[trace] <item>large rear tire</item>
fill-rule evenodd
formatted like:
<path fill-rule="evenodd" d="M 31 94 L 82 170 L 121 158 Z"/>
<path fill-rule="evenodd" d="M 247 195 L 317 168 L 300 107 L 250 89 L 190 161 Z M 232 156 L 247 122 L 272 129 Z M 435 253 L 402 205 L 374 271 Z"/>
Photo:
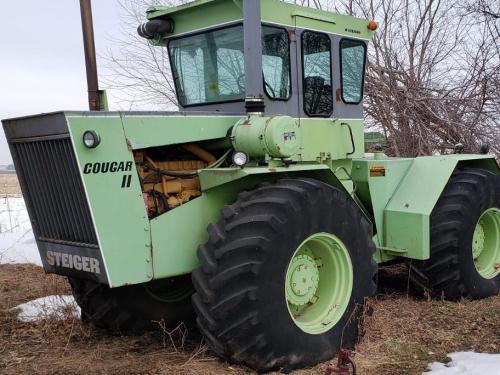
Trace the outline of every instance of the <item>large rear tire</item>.
<path fill-rule="evenodd" d="M 191 303 L 191 297 L 193 290 L 189 274 L 179 277 L 156 281 L 145 284 L 140 284 L 116 288 L 110 288 L 104 285 L 81 279 L 69 278 L 75 299 L 82 311 L 82 320 L 90 322 L 96 326 L 116 334 L 136 334 L 159 326 L 161 321 L 168 327 L 175 327 L 182 322 L 189 324 L 195 321 Z"/>
<path fill-rule="evenodd" d="M 332 358 L 341 347 L 353 347 L 358 336 L 358 324 L 363 313 L 365 298 L 373 294 L 376 288 L 374 279 L 377 268 L 373 258 L 375 249 L 368 224 L 357 205 L 343 192 L 317 180 L 307 179 L 285 180 L 241 194 L 235 203 L 223 208 L 223 219 L 209 226 L 209 241 L 198 250 L 201 266 L 193 272 L 193 281 L 196 291 L 193 298 L 199 328 L 215 352 L 232 363 L 243 364 L 259 371 L 282 369 L 286 371 L 315 364 Z"/>
<path fill-rule="evenodd" d="M 430 259 L 425 261 L 411 261 L 410 277 L 418 293 L 435 298 L 443 298 L 453 300 L 462 298 L 479 299 L 499 294 L 500 290 L 500 176 L 489 171 L 481 169 L 462 169 L 455 172 L 448 183 L 431 215 L 430 244 Z"/>

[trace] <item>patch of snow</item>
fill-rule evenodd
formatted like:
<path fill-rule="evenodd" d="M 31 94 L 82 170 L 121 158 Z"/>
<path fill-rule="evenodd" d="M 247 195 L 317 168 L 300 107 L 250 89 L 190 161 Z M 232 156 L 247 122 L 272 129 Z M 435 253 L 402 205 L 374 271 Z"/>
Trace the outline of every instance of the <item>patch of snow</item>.
<path fill-rule="evenodd" d="M 69 295 L 53 295 L 45 297 L 39 298 L 17 306 L 11 310 L 19 310 L 18 319 L 24 322 L 33 322 L 48 319 L 54 319 L 63 320 L 74 317 L 80 317 L 81 311 L 73 296 Z"/>
<path fill-rule="evenodd" d="M 2 196 L 0 199 L 0 233 L 26 230 L 31 228 L 29 219 L 24 200 L 21 196 Z"/>
<path fill-rule="evenodd" d="M 500 375 L 500 354 L 492 354 L 468 352 L 458 352 L 449 354 L 447 356 L 453 360 L 446 364 L 435 362 L 428 365 L 428 372 L 424 372 L 422 375 L 491 375 Z"/>
<path fill-rule="evenodd" d="M 42 264 L 33 233 L 31 229 L 24 232 L 2 233 L 0 235 L 0 264 L 8 264 L 31 263 L 41 266 Z"/>
<path fill-rule="evenodd" d="M 0 264 L 27 263 L 31 263 L 42 266 L 42 264 L 33 233 L 23 198 L 20 196 L 4 196 L 0 198 Z"/>

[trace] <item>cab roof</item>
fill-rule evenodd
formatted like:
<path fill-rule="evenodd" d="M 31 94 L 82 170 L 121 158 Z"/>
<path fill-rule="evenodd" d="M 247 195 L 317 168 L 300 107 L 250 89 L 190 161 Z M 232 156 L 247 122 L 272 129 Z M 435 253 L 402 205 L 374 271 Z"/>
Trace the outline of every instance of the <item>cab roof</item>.
<path fill-rule="evenodd" d="M 340 35 L 358 39 L 370 40 L 375 32 L 368 29 L 368 20 L 301 6 L 278 0 L 260 0 L 261 6 L 261 16 L 262 22 L 290 27 L 295 27 Z M 172 19 L 175 25 L 174 32 L 167 37 L 172 37 L 213 27 L 221 26 L 243 20 L 243 0 L 197 0 L 186 4 L 174 7 L 153 6 L 146 11 L 147 19 Z"/>

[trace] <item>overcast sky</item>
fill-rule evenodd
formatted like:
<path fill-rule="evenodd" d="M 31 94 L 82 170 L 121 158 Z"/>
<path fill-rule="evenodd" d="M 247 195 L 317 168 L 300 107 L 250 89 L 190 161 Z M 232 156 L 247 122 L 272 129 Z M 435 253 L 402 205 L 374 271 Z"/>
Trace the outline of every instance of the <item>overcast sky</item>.
<path fill-rule="evenodd" d="M 0 1 L 0 119 L 64 109 L 69 110 L 87 110 L 87 91 L 79 4 L 79 0 L 24 0 L 20 1 Z M 102 53 L 112 46 L 110 38 L 119 34 L 120 9 L 116 0 L 92 0 L 97 54 Z M 6 164 L 11 162 L 10 154 L 4 138 L 3 130 L 0 126 L 0 164 Z M 105 74 L 103 64 L 100 64 L 100 75 Z M 110 102 L 111 109 L 116 108 L 111 95 Z"/>

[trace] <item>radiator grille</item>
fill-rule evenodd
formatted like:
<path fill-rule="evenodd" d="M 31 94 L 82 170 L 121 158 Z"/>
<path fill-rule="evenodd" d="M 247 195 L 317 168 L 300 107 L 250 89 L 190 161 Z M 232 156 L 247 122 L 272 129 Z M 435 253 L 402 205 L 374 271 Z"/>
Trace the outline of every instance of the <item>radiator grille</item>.
<path fill-rule="evenodd" d="M 55 139 L 46 139 L 12 144 L 18 162 L 17 169 L 24 181 L 24 193 L 27 197 L 35 227 L 35 231 L 39 240 L 74 245 L 97 246 L 97 240 L 73 149 L 69 137 Z"/>

